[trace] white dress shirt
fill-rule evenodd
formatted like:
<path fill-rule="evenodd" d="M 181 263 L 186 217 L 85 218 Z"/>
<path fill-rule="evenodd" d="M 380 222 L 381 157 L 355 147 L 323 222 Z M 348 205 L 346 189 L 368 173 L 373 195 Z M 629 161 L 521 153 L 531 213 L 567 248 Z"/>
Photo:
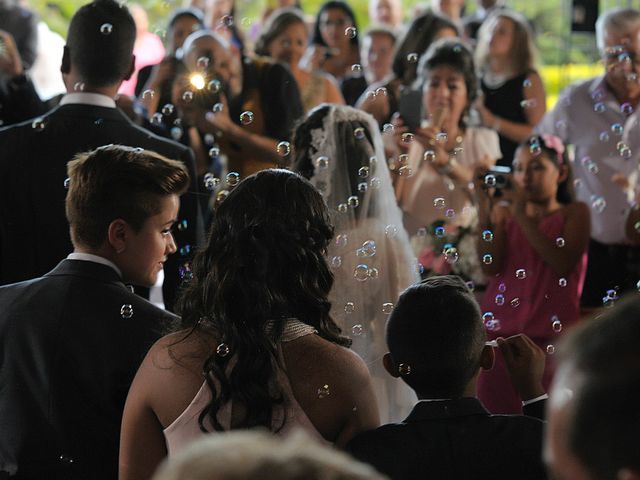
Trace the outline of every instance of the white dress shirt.
<path fill-rule="evenodd" d="M 68 255 L 67 259 L 71 260 L 75 260 L 88 261 L 108 266 L 115 270 L 120 278 L 122 278 L 122 272 L 114 263 L 107 259 L 103 257 L 92 254 L 87 253 L 73 252 Z"/>
<path fill-rule="evenodd" d="M 571 164 L 577 200 L 585 202 L 591 209 L 591 238 L 604 244 L 626 244 L 625 224 L 637 186 L 638 167 L 640 155 L 640 128 L 635 104 L 632 113 L 625 112 L 606 85 L 603 76 L 568 86 L 562 93 L 554 109 L 546 114 L 535 130 L 539 133 L 552 133 L 561 138 L 565 143 L 575 145 L 575 159 Z M 629 188 L 624 189 L 611 180 L 615 174 L 622 174 L 629 183 Z M 623 141 L 631 151 L 627 158 L 622 156 L 616 146 Z M 622 126 L 623 132 L 616 126 Z"/>
<path fill-rule="evenodd" d="M 114 99 L 102 94 L 86 92 L 72 92 L 74 93 L 69 93 L 64 96 L 59 103 L 59 105 L 74 104 L 84 104 L 112 108 L 116 108 L 116 103 Z"/>

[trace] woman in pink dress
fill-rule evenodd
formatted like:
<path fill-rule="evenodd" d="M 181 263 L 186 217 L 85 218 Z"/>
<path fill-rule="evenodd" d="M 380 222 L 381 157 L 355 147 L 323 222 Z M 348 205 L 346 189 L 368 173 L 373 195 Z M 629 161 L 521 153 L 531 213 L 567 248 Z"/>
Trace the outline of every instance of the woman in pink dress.
<path fill-rule="evenodd" d="M 123 417 L 120 454 L 120 480 L 150 478 L 161 461 L 205 434 L 218 434 L 231 430 L 261 427 L 278 434 L 286 434 L 295 428 L 302 429 L 317 440 L 342 446 L 358 432 L 378 426 L 379 418 L 371 379 L 364 361 L 346 347 L 350 344 L 330 317 L 329 292 L 334 281 L 325 256 L 333 232 L 326 205 L 320 193 L 301 176 L 285 170 L 265 170 L 243 180 L 218 207 L 213 219 L 208 243 L 196 257 L 189 282 L 179 305 L 182 318 L 182 330 L 159 340 L 151 349 L 140 367 L 129 393 Z"/>
<path fill-rule="evenodd" d="M 590 233 L 590 219 L 588 207 L 583 203 L 573 201 L 572 186 L 568 157 L 560 140 L 555 136 L 545 135 L 541 137 L 533 137 L 516 151 L 513 177 L 507 175 L 503 178 L 479 168 L 476 178 L 476 188 L 479 204 L 479 220 L 484 229 L 478 241 L 478 251 L 485 273 L 491 278 L 481 305 L 484 319 L 490 338 L 505 337 L 524 332 L 548 354 L 542 386 L 547 390 L 554 370 L 553 359 L 554 345 L 560 335 L 579 319 L 579 302 L 586 266 L 586 250 Z M 497 354 L 495 368 L 482 374 L 479 381 L 479 398 L 492 413 L 521 413 L 521 401 L 511 384 L 501 356 Z M 488 194 L 503 184 L 507 182 L 499 201 Z"/>

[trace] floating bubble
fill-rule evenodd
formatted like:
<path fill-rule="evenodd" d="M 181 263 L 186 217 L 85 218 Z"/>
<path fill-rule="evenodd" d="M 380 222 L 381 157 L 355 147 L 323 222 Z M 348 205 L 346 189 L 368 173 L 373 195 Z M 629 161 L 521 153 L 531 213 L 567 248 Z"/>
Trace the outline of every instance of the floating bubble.
<path fill-rule="evenodd" d="M 361 248 L 365 254 L 365 256 L 370 257 L 375 255 L 376 253 L 376 245 L 375 241 L 371 240 L 368 240 L 363 243 Z"/>
<path fill-rule="evenodd" d="M 231 172 L 226 175 L 226 181 L 227 185 L 231 186 L 235 186 L 239 183 L 240 179 L 240 177 L 239 173 L 235 172 Z"/>
<path fill-rule="evenodd" d="M 85 83 L 80 81 L 74 84 L 73 89 L 74 91 L 78 91 L 80 92 L 84 91 L 85 87 Z"/>
<path fill-rule="evenodd" d="M 394 133 L 395 129 L 394 125 L 390 123 L 387 123 L 383 125 L 382 133 L 391 135 Z"/>
<path fill-rule="evenodd" d="M 617 123 L 615 123 L 611 125 L 611 132 L 615 134 L 616 135 L 621 136 L 624 132 L 624 128 L 621 124 Z"/>
<path fill-rule="evenodd" d="M 186 263 L 182 265 L 181 265 L 178 270 L 179 274 L 181 280 L 185 281 L 189 281 L 193 279 L 193 272 L 192 272 L 190 263 Z"/>
<path fill-rule="evenodd" d="M 546 352 L 548 355 L 552 355 L 555 353 L 555 349 L 554 345 L 550 344 L 546 346 Z"/>
<path fill-rule="evenodd" d="M 368 189 L 368 185 L 366 182 L 363 182 L 359 183 L 357 188 L 359 193 L 365 193 Z"/>
<path fill-rule="evenodd" d="M 328 168 L 329 162 L 329 158 L 325 156 L 320 156 L 315 159 L 315 166 L 319 169 L 324 169 Z"/>
<path fill-rule="evenodd" d="M 598 213 L 602 213 L 606 207 L 607 204 L 605 199 L 604 198 L 600 196 L 601 197 L 597 197 L 593 200 L 591 205 L 593 209 L 594 210 Z"/>
<path fill-rule="evenodd" d="M 190 254 L 191 252 L 191 247 L 190 245 L 186 245 L 180 248 L 180 253 L 182 256 L 186 256 Z"/>
<path fill-rule="evenodd" d="M 226 199 L 230 192 L 227 190 L 222 190 L 216 193 L 216 202 L 219 203 Z"/>
<path fill-rule="evenodd" d="M 162 107 L 161 111 L 163 115 L 168 116 L 173 114 L 174 110 L 174 106 L 171 104 L 166 104 Z"/>
<path fill-rule="evenodd" d="M 389 302 L 387 302 L 382 304 L 382 312 L 385 314 L 390 315 L 392 312 L 394 308 L 394 304 Z"/>
<path fill-rule="evenodd" d="M 383 96 L 387 96 L 388 94 L 387 89 L 384 87 L 380 87 L 375 90 L 375 95 L 378 96 L 382 95 Z"/>
<path fill-rule="evenodd" d="M 434 162 L 436 158 L 436 155 L 434 151 L 432 150 L 426 150 L 423 156 L 423 160 L 427 162 Z"/>
<path fill-rule="evenodd" d="M 162 125 L 163 120 L 163 116 L 161 113 L 157 112 L 152 115 L 150 122 L 155 125 Z"/>
<path fill-rule="evenodd" d="M 448 139 L 448 136 L 446 132 L 440 132 L 436 134 L 435 140 L 438 142 L 442 143 L 446 143 Z"/>
<path fill-rule="evenodd" d="M 599 138 L 601 142 L 605 142 L 609 141 L 610 137 L 608 132 L 606 131 L 604 131 L 600 133 Z"/>
<path fill-rule="evenodd" d="M 520 298 L 518 297 L 514 297 L 510 302 L 511 307 L 516 308 L 520 306 Z"/>
<path fill-rule="evenodd" d="M 525 279 L 526 277 L 526 270 L 524 269 L 517 269 L 515 273 L 517 279 Z"/>
<path fill-rule="evenodd" d="M 31 125 L 33 130 L 34 129 L 36 132 L 40 132 L 44 130 L 46 125 L 44 120 L 41 118 L 37 118 L 33 120 Z"/>
<path fill-rule="evenodd" d="M 409 364 L 401 363 L 400 363 L 398 367 L 398 371 L 400 375 L 407 376 L 405 375 L 410 375 L 411 371 L 411 368 Z"/>
<path fill-rule="evenodd" d="M 415 137 L 413 133 L 407 132 L 405 133 L 403 133 L 401 137 L 402 142 L 406 144 L 409 144 L 413 142 Z"/>
<path fill-rule="evenodd" d="M 484 177 L 484 182 L 487 187 L 495 187 L 497 182 L 495 175 L 491 174 L 489 174 Z"/>
<path fill-rule="evenodd" d="M 192 101 L 193 101 L 194 95 L 192 91 L 191 91 L 188 90 L 183 93 L 182 98 L 183 101 L 188 103 Z"/>
<path fill-rule="evenodd" d="M 475 289 L 475 285 L 473 281 L 469 281 L 465 282 L 465 284 L 470 291 L 473 292 Z"/>
<path fill-rule="evenodd" d="M 484 254 L 482 260 L 485 265 L 489 265 L 493 263 L 493 258 L 491 254 Z"/>
<path fill-rule="evenodd" d="M 59 456 L 59 461 L 64 464 L 69 465 L 73 464 L 74 463 L 74 459 L 64 454 L 63 454 Z"/>
<path fill-rule="evenodd" d="M 398 174 L 401 176 L 406 177 L 410 177 L 413 175 L 413 171 L 410 166 L 404 165 L 398 170 Z"/>
<path fill-rule="evenodd" d="M 453 218 L 455 215 L 455 210 L 451 208 L 447 208 L 445 212 L 445 217 L 449 218 Z"/>
<path fill-rule="evenodd" d="M 352 302 L 346 302 L 344 309 L 344 310 L 346 314 L 350 314 L 354 312 L 355 310 L 355 304 Z"/>
<path fill-rule="evenodd" d="M 417 62 L 419 58 L 418 54 L 414 52 L 407 54 L 407 62 L 411 64 L 417 63 Z"/>
<path fill-rule="evenodd" d="M 498 291 L 504 293 L 506 290 L 506 284 L 502 282 L 501 282 L 498 287 Z"/>
<path fill-rule="evenodd" d="M 632 152 L 630 148 L 626 146 L 619 150 L 619 155 L 625 159 L 627 159 L 631 158 L 632 154 Z"/>
<path fill-rule="evenodd" d="M 175 126 L 170 129 L 170 131 L 171 137 L 176 141 L 180 140 L 182 137 L 183 133 L 183 129 L 179 127 Z"/>
<path fill-rule="evenodd" d="M 427 229 L 424 227 L 419 227 L 416 233 L 417 237 L 426 237 L 427 235 Z"/>
<path fill-rule="evenodd" d="M 225 343 L 221 343 L 217 346 L 216 350 L 216 354 L 221 357 L 225 357 L 230 353 L 230 349 L 229 346 Z"/>
<path fill-rule="evenodd" d="M 204 177 L 204 185 L 207 190 L 212 191 L 216 188 L 219 183 L 219 179 L 214 177 L 215 176 L 211 173 L 206 173 Z"/>
<path fill-rule="evenodd" d="M 536 144 L 532 144 L 529 148 L 530 153 L 532 156 L 536 156 L 540 155 L 542 150 L 541 149 L 540 145 Z"/>
<path fill-rule="evenodd" d="M 369 276 L 369 267 L 365 264 L 360 264 L 355 267 L 354 272 L 354 277 L 357 281 L 362 282 L 368 280 Z"/>
<path fill-rule="evenodd" d="M 593 108 L 596 113 L 602 113 L 606 111 L 606 107 L 603 102 L 598 102 L 594 104 Z"/>
<path fill-rule="evenodd" d="M 133 308 L 131 304 L 123 304 L 121 307 L 120 312 L 120 316 L 124 319 L 128 319 L 132 317 L 133 315 Z"/>
<path fill-rule="evenodd" d="M 212 147 L 209 151 L 209 155 L 211 158 L 215 158 L 219 156 L 220 154 L 220 149 L 217 147 Z"/>
<path fill-rule="evenodd" d="M 335 239 L 335 245 L 340 248 L 343 248 L 347 246 L 348 242 L 348 235 L 344 234 L 338 234 Z"/>
<path fill-rule="evenodd" d="M 358 74 L 362 73 L 362 69 L 363 71 L 361 64 L 353 64 L 351 67 L 351 69 L 352 73 L 357 74 Z"/>
<path fill-rule="evenodd" d="M 197 67 L 199 67 L 201 69 L 205 69 L 209 66 L 210 60 L 209 58 L 205 56 L 202 56 L 197 59 Z"/>
<path fill-rule="evenodd" d="M 70 178 L 66 178 L 63 183 L 64 188 L 68 190 L 70 185 Z"/>
<path fill-rule="evenodd" d="M 445 235 L 445 231 L 444 227 L 440 226 L 439 226 L 435 228 L 435 235 L 438 237 L 442 237 Z"/>
<path fill-rule="evenodd" d="M 494 316 L 493 312 L 485 312 L 482 317 L 483 321 L 486 322 L 494 320 L 495 317 Z"/>
<path fill-rule="evenodd" d="M 446 205 L 446 203 L 445 199 L 441 197 L 436 197 L 433 202 L 433 206 L 438 209 L 444 209 Z"/>
<path fill-rule="evenodd" d="M 504 305 L 505 299 L 504 295 L 502 294 L 497 294 L 495 298 L 495 304 L 499 306 L 500 306 Z"/>
<path fill-rule="evenodd" d="M 183 231 L 187 230 L 188 226 L 188 222 L 187 219 L 183 219 L 177 223 L 177 228 L 179 231 Z"/>
<path fill-rule="evenodd" d="M 342 263 L 342 257 L 340 256 L 333 256 L 331 262 L 331 267 L 335 269 L 341 267 Z"/>
<path fill-rule="evenodd" d="M 484 230 L 482 233 L 482 239 L 486 242 L 492 242 L 494 237 L 493 232 L 490 230 Z"/>
<path fill-rule="evenodd" d="M 233 27 L 234 21 L 234 19 L 232 15 L 224 15 L 222 19 L 222 24 L 228 28 L 229 28 Z"/>
<path fill-rule="evenodd" d="M 537 105 L 537 101 L 534 99 L 524 99 L 526 100 L 522 100 L 520 103 L 521 108 L 525 109 L 528 108 L 532 108 L 536 106 Z"/>
<path fill-rule="evenodd" d="M 213 93 L 217 93 L 220 91 L 221 87 L 221 83 L 218 79 L 214 79 L 210 81 L 209 81 L 207 85 L 207 89 Z"/>
<path fill-rule="evenodd" d="M 347 213 L 348 209 L 348 205 L 345 203 L 340 203 L 338 206 L 338 212 L 343 213 Z"/>
<path fill-rule="evenodd" d="M 347 200 L 347 205 L 352 208 L 357 208 L 359 205 L 359 200 L 357 196 L 350 196 Z"/>
<path fill-rule="evenodd" d="M 551 319 L 552 326 L 552 330 L 557 333 L 561 332 L 563 328 L 563 326 L 558 317 L 554 315 Z"/>
<path fill-rule="evenodd" d="M 395 238 L 398 233 L 398 227 L 392 224 L 390 224 L 385 227 L 385 235 L 390 238 Z"/>
<path fill-rule="evenodd" d="M 240 114 L 240 121 L 242 125 L 249 125 L 253 122 L 254 118 L 254 116 L 253 112 L 249 111 L 245 111 Z"/>
<path fill-rule="evenodd" d="M 446 262 L 450 264 L 453 264 L 457 262 L 459 258 L 459 254 L 456 248 L 454 247 L 449 247 L 451 248 L 446 248 L 443 253 L 444 253 L 444 257 Z"/>
<path fill-rule="evenodd" d="M 277 146 L 276 150 L 279 155 L 285 157 L 283 156 L 288 156 L 291 152 L 291 148 L 290 143 L 286 141 L 282 141 L 277 144 Z"/>
<path fill-rule="evenodd" d="M 224 108 L 224 104 L 220 102 L 218 102 L 213 105 L 212 110 L 213 114 L 222 112 Z"/>
<path fill-rule="evenodd" d="M 358 176 L 362 178 L 367 178 L 369 175 L 369 167 L 363 166 L 364 167 L 360 167 L 358 171 Z"/>
<path fill-rule="evenodd" d="M 556 246 L 560 248 L 564 247 L 565 245 L 565 241 L 563 237 L 560 237 L 556 238 Z"/>
<path fill-rule="evenodd" d="M 377 268 L 373 267 L 370 267 L 367 273 L 369 278 L 375 279 L 379 277 L 379 272 Z"/>
<path fill-rule="evenodd" d="M 100 33 L 104 35 L 109 35 L 112 33 L 113 29 L 113 25 L 109 23 L 105 23 L 101 25 L 100 29 Z"/>
<path fill-rule="evenodd" d="M 523 87 L 525 88 L 529 88 L 533 85 L 532 84 L 531 80 L 527 79 L 526 78 L 523 82 Z"/>
<path fill-rule="evenodd" d="M 355 27 L 351 26 L 345 29 L 345 36 L 346 36 L 351 39 L 355 38 L 357 35 L 357 30 Z"/>
<path fill-rule="evenodd" d="M 560 278 L 558 282 L 558 283 L 560 287 L 565 287 L 567 286 L 567 282 L 566 278 Z"/>
<path fill-rule="evenodd" d="M 352 326 L 351 331 L 353 335 L 358 336 L 362 335 L 364 329 L 362 324 L 356 324 Z"/>

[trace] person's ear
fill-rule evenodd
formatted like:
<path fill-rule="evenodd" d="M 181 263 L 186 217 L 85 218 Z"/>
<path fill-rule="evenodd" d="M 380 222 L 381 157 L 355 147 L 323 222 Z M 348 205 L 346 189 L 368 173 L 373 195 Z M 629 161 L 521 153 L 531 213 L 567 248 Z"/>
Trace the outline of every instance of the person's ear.
<path fill-rule="evenodd" d="M 60 72 L 63 74 L 69 74 L 70 72 L 70 66 L 71 68 L 69 49 L 67 45 L 65 45 L 63 49 L 63 54 L 60 68 Z"/>
<path fill-rule="evenodd" d="M 132 54 L 131 64 L 129 68 L 129 70 L 124 80 L 129 80 L 135 71 L 135 62 L 136 58 L 134 54 Z"/>
<path fill-rule="evenodd" d="M 569 167 L 566 165 L 560 165 L 559 170 L 558 184 L 560 184 L 565 181 L 567 180 L 569 173 Z"/>
<path fill-rule="evenodd" d="M 493 368 L 495 360 L 495 352 L 493 346 L 485 345 L 481 354 L 480 361 L 480 368 L 484 370 L 490 370 Z"/>
<path fill-rule="evenodd" d="M 383 364 L 385 369 L 391 376 L 395 378 L 399 378 L 400 374 L 398 368 L 395 364 L 389 352 L 388 352 L 384 354 L 383 359 Z"/>
<path fill-rule="evenodd" d="M 122 219 L 115 219 L 109 224 L 107 234 L 107 240 L 109 244 L 115 252 L 117 254 L 123 253 L 126 250 L 128 238 L 129 238 L 131 229 L 128 223 Z"/>

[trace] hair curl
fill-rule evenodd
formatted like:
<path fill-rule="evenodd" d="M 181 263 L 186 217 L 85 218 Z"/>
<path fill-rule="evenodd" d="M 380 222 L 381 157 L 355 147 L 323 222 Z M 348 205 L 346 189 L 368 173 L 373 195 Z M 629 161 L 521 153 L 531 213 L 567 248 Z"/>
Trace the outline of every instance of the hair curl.
<path fill-rule="evenodd" d="M 278 367 L 277 347 L 287 318 L 296 318 L 316 329 L 320 337 L 339 345 L 348 346 L 350 340 L 340 335 L 340 329 L 329 316 L 330 304 L 327 298 L 333 282 L 333 276 L 326 262 L 325 253 L 333 233 L 325 203 L 313 186 L 297 174 L 284 170 L 271 169 L 260 172 L 243 180 L 220 205 L 214 215 L 206 248 L 197 254 L 193 263 L 193 278 L 179 300 L 178 311 L 182 316 L 182 327 L 205 330 L 230 348 L 230 355 L 220 356 L 213 351 L 203 366 L 203 371 L 213 399 L 199 417 L 200 425 L 205 432 L 204 421 L 207 416 L 216 430 L 224 430 L 216 417 L 221 407 L 231 400 L 245 414 L 232 428 L 272 427 L 272 408 L 283 403 L 283 392 L 273 383 Z M 230 368 L 230 358 L 237 360 Z M 270 321 L 274 324 L 268 332 Z"/>

